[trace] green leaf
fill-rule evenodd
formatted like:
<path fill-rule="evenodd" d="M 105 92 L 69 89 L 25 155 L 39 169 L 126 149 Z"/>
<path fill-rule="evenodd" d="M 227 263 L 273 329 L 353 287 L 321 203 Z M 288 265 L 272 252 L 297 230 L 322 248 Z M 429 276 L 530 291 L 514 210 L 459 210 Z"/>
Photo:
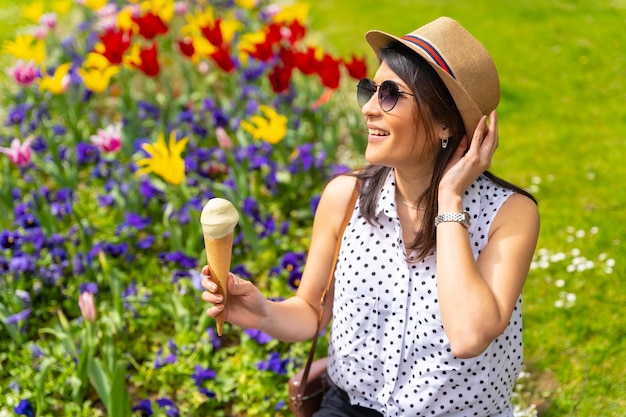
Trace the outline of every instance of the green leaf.
<path fill-rule="evenodd" d="M 88 363 L 89 378 L 91 383 L 99 397 L 104 404 L 107 410 L 111 409 L 110 399 L 111 387 L 109 380 L 102 363 L 98 358 L 95 358 Z"/>
<path fill-rule="evenodd" d="M 128 390 L 126 384 L 126 366 L 125 362 L 119 361 L 116 363 L 111 388 L 110 409 L 108 409 L 110 416 L 114 416 L 125 417 L 129 415 L 131 410 Z"/>
<path fill-rule="evenodd" d="M 38 373 L 36 377 L 36 417 L 40 416 L 44 409 L 45 399 L 45 384 L 48 380 L 48 372 L 49 368 L 53 362 L 53 360 L 49 358 L 45 358 L 42 362 Z"/>
<path fill-rule="evenodd" d="M 17 327 L 11 324 L 6 321 L 10 314 L 10 313 L 4 304 L 0 302 L 0 320 L 4 325 L 7 331 L 16 344 L 20 345 L 24 342 L 21 334 L 18 330 Z"/>

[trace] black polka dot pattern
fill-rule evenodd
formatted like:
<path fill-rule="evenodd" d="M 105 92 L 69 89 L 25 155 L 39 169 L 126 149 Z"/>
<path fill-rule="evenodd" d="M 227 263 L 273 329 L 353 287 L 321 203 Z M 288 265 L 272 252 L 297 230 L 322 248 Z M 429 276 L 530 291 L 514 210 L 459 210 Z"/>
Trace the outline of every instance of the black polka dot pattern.
<path fill-rule="evenodd" d="M 357 205 L 344 235 L 335 275 L 334 314 L 329 352 L 329 372 L 334 382 L 350 395 L 351 403 L 377 410 L 385 416 L 513 417 L 511 394 L 523 360 L 522 341 L 521 296 L 518 300 L 507 329 L 480 356 L 469 359 L 458 359 L 451 352 L 450 345 L 442 325 L 437 296 L 435 255 L 418 262 L 407 261 L 395 204 L 395 185 L 392 171 L 380 193 L 377 209 L 379 225 L 371 225 L 360 216 Z M 495 184 L 485 176 L 481 176 L 468 189 L 463 199 L 464 208 L 472 218 L 469 234 L 476 258 L 486 244 L 490 225 L 499 209 L 512 192 Z"/>

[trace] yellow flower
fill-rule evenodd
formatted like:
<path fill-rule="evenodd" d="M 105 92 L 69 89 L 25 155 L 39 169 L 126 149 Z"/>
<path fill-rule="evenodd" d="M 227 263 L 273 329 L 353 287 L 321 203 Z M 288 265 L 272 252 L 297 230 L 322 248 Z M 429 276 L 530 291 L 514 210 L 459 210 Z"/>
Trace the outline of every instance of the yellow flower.
<path fill-rule="evenodd" d="M 83 64 L 83 68 L 95 68 L 101 70 L 103 70 L 110 66 L 110 64 L 108 60 L 105 56 L 100 53 L 96 52 L 89 52 Z"/>
<path fill-rule="evenodd" d="M 132 20 L 132 11 L 130 7 L 126 7 L 119 12 L 116 19 L 116 26 L 120 29 L 127 31 L 132 30 L 136 33 L 135 27 L 137 26 Z"/>
<path fill-rule="evenodd" d="M 37 23 L 41 17 L 44 13 L 44 6 L 43 1 L 36 1 L 23 8 L 23 16 L 32 21 L 33 22 Z"/>
<path fill-rule="evenodd" d="M 93 67 L 87 68 L 79 68 L 77 73 L 82 77 L 84 86 L 95 93 L 103 92 L 109 85 L 112 77 L 118 73 L 120 69 L 119 66 L 109 66 L 103 69 Z"/>
<path fill-rule="evenodd" d="M 73 0 L 57 0 L 52 3 L 52 10 L 56 12 L 60 15 L 63 15 L 67 13 L 70 9 L 73 3 Z"/>
<path fill-rule="evenodd" d="M 149 0 L 142 2 L 141 7 L 142 11 L 145 12 L 149 11 L 158 16 L 166 23 L 172 20 L 174 16 L 175 2 L 172 0 Z"/>
<path fill-rule="evenodd" d="M 251 10 L 257 5 L 258 1 L 259 0 L 236 0 L 235 3 L 239 6 L 246 9 Z"/>
<path fill-rule="evenodd" d="M 123 64 L 128 68 L 134 68 L 141 65 L 142 60 L 140 55 L 141 51 L 141 46 L 138 44 L 134 44 L 127 53 L 123 56 Z"/>
<path fill-rule="evenodd" d="M 43 40 L 36 40 L 34 36 L 30 34 L 24 35 L 17 35 L 14 41 L 4 41 L 4 52 L 14 56 L 15 57 L 27 61 L 31 60 L 39 64 L 43 62 L 46 57 L 45 44 Z"/>
<path fill-rule="evenodd" d="M 201 33 L 201 28 L 213 25 L 215 21 L 214 17 L 213 10 L 208 4 L 204 10 L 199 10 L 194 14 L 188 13 L 185 17 L 188 23 L 182 27 L 181 30 L 182 34 L 191 35 Z"/>
<path fill-rule="evenodd" d="M 296 20 L 302 24 L 304 24 L 310 8 L 310 5 L 306 3 L 298 3 L 284 8 L 274 16 L 274 21 L 277 23 L 290 23 Z"/>
<path fill-rule="evenodd" d="M 44 75 L 39 84 L 40 90 L 45 90 L 50 92 L 55 95 L 63 93 L 67 85 L 68 81 L 66 78 L 71 67 L 71 63 L 64 63 L 66 64 L 59 65 L 55 71 L 53 76 L 51 77 L 44 72 L 43 71 Z"/>
<path fill-rule="evenodd" d="M 279 114 L 272 108 L 262 104 L 259 109 L 265 114 L 266 118 L 259 116 L 252 116 L 249 121 L 242 121 L 241 125 L 243 129 L 252 134 L 254 139 L 260 139 L 272 144 L 279 143 L 285 136 L 287 132 L 287 117 Z"/>
<path fill-rule="evenodd" d="M 237 45 L 238 55 L 239 59 L 242 64 L 246 64 L 248 60 L 250 54 L 255 52 L 257 47 L 255 46 L 263 43 L 267 37 L 267 33 L 263 30 L 259 30 L 259 31 L 252 33 L 243 34 L 240 40 Z"/>
<path fill-rule="evenodd" d="M 138 176 L 150 173 L 155 173 L 168 183 L 175 185 L 179 185 L 185 177 L 185 172 L 184 159 L 180 156 L 186 146 L 188 139 L 184 138 L 177 142 L 176 139 L 176 131 L 171 131 L 169 138 L 169 147 L 166 145 L 163 133 L 159 133 L 158 139 L 156 144 L 143 144 L 142 147 L 150 156 L 150 157 L 140 159 L 137 163 L 141 168 L 135 173 Z"/>
<path fill-rule="evenodd" d="M 190 58 L 193 63 L 197 64 L 203 56 L 205 57 L 210 55 L 217 51 L 217 47 L 213 45 L 203 36 L 193 36 L 191 39 L 194 50 L 194 55 Z"/>
<path fill-rule="evenodd" d="M 108 0 L 85 0 L 85 1 L 84 5 L 91 9 L 95 11 L 97 11 L 104 7 L 107 3 Z"/>
<path fill-rule="evenodd" d="M 239 21 L 234 18 L 228 18 L 221 21 L 221 26 L 220 26 L 223 39 L 224 43 L 231 43 L 235 35 L 239 30 L 243 28 L 243 25 Z"/>

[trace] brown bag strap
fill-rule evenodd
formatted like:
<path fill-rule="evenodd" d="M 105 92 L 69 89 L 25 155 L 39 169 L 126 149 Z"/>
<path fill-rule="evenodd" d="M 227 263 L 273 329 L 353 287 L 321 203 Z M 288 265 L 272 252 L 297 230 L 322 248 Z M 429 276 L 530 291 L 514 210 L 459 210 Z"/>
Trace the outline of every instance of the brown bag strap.
<path fill-rule="evenodd" d="M 317 343 L 321 329 L 321 325 L 326 301 L 326 297 L 332 285 L 342 239 L 345 230 L 351 218 L 353 210 L 355 206 L 359 191 L 358 181 L 355 186 L 347 209 L 341 226 L 338 235 L 333 257 L 333 261 L 326 287 L 322 294 L 320 302 L 321 307 L 317 323 L 317 330 L 314 336 L 311 347 L 303 373 L 302 380 L 301 379 L 295 402 L 296 407 L 300 407 L 302 403 L 311 366 L 314 359 Z"/>

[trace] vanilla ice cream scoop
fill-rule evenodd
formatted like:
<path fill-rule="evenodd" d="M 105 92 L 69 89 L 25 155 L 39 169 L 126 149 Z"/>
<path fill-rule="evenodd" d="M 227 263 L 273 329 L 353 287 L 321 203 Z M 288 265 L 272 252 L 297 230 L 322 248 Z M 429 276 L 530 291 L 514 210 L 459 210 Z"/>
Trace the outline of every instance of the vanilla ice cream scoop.
<path fill-rule="evenodd" d="M 202 225 L 205 245 L 206 256 L 211 279 L 217 286 L 217 293 L 223 295 L 224 299 L 223 303 L 226 304 L 228 293 L 228 281 L 234 236 L 234 229 L 239 219 L 239 214 L 235 207 L 227 200 L 220 198 L 213 198 L 206 203 L 201 213 L 200 221 Z M 216 316 L 216 322 L 217 332 L 221 337 L 224 320 L 223 314 L 221 313 Z"/>
<path fill-rule="evenodd" d="M 200 221 L 202 225 L 204 233 L 215 239 L 223 237 L 233 232 L 236 225 L 239 219 L 239 213 L 229 200 L 218 198 L 213 198 L 206 203 L 201 213 Z"/>

